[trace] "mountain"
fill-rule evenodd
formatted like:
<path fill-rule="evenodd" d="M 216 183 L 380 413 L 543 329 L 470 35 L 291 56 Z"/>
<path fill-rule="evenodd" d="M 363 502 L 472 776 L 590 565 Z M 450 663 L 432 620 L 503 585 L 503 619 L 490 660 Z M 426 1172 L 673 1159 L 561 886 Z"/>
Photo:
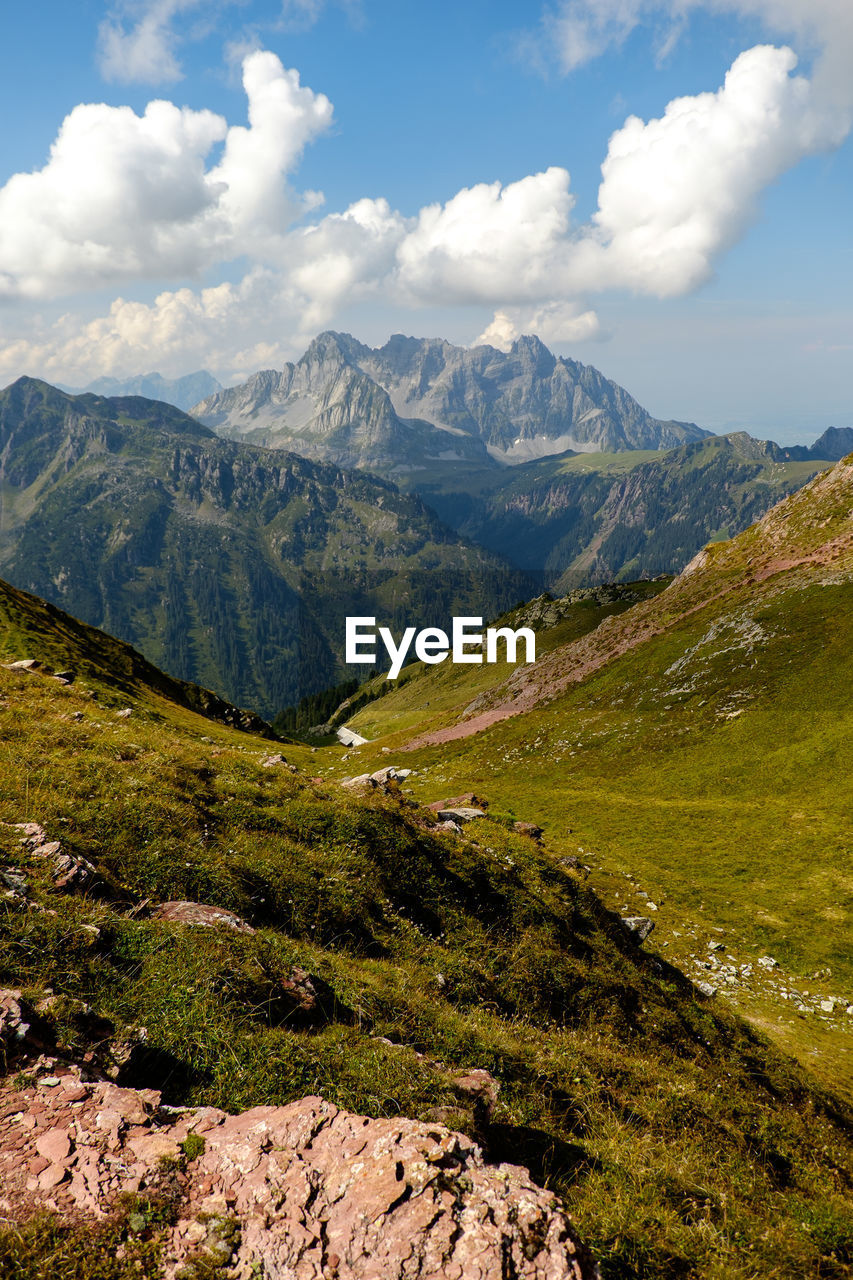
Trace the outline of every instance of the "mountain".
<path fill-rule="evenodd" d="M 592 881 L 607 898 L 642 916 L 655 904 L 656 937 L 669 957 L 712 986 L 827 1080 L 853 1097 L 853 1069 L 847 1048 L 853 998 L 849 877 L 851 838 L 847 763 L 853 743 L 853 686 L 849 671 L 853 638 L 853 454 L 817 477 L 735 538 L 706 546 L 671 584 L 636 584 L 529 605 L 512 616 L 512 624 L 542 629 L 534 666 L 405 668 L 396 689 L 369 703 L 370 685 L 347 724 L 372 742 L 360 750 L 360 768 L 368 769 L 389 750 L 415 770 L 414 795 L 428 797 L 434 770 L 446 794 L 482 793 L 503 813 L 535 814 L 548 839 L 593 867 Z"/>
<path fill-rule="evenodd" d="M 304 455 L 392 475 L 450 469 L 459 462 L 474 462 L 487 469 L 575 449 L 586 451 L 669 448 L 710 434 L 692 424 L 660 421 L 651 417 L 628 393 L 590 366 L 555 356 L 535 337 L 521 337 L 507 354 L 488 346 L 466 349 L 438 340 L 393 336 L 384 347 L 373 350 L 346 334 L 327 332 L 315 339 L 297 364 L 287 364 L 281 372 L 262 371 L 241 385 L 207 397 L 193 408 L 193 415 L 223 436 L 294 449 Z"/>
<path fill-rule="evenodd" d="M 613 455 L 568 454 L 486 474 L 460 473 L 415 483 L 415 489 L 452 528 L 526 569 L 543 571 L 555 590 L 568 590 L 571 586 L 679 571 L 706 542 L 734 535 L 833 462 L 834 442 L 824 437 L 810 450 L 783 449 L 771 441 L 757 441 L 743 432 L 703 439 L 662 453 L 627 451 Z"/>
<path fill-rule="evenodd" d="M 390 483 L 288 454 L 225 442 L 171 405 L 135 397 L 69 396 L 41 382 L 22 378 L 0 394 L 0 572 L 16 586 L 41 596 L 90 624 L 110 630 L 175 677 L 222 690 L 228 699 L 268 715 L 340 679 L 346 614 L 381 614 L 394 626 L 404 618 L 425 626 L 454 612 L 491 612 L 524 594 L 517 578 L 500 559 L 457 538 L 414 496 L 401 494 Z"/>
<path fill-rule="evenodd" d="M 484 816 L 454 832 L 415 799 L 441 802 L 456 774 L 458 745 L 432 749 L 418 775 L 388 777 L 407 757 L 379 755 L 387 780 L 363 787 L 338 785 L 342 749 L 286 746 L 286 760 L 265 741 L 205 719 L 110 672 L 116 643 L 89 630 L 84 642 L 98 675 L 68 685 L 4 665 L 21 651 L 0 613 L 0 884 L 0 1116 L 0 1275 L 90 1280 L 226 1275 L 479 1276 L 579 1278 L 577 1236 L 600 1262 L 602 1280 L 842 1278 L 848 1269 L 853 1156 L 850 1106 L 673 965 L 669 900 L 634 911 L 636 885 L 621 875 L 617 899 L 593 888 L 611 844 L 587 838 L 597 797 L 580 794 L 579 767 L 550 740 L 522 758 L 518 742 L 479 766 L 493 797 Z M 627 753 L 613 757 L 606 779 L 610 840 L 624 855 Z M 510 784 L 530 791 L 519 817 L 548 828 L 543 841 L 513 829 L 514 814 L 498 800 Z M 36 603 L 40 645 L 63 651 L 68 623 Z M 779 838 L 802 912 L 802 868 L 792 865 L 793 813 Z M 601 750 L 587 709 L 559 730 Z M 693 872 L 703 813 L 699 802 L 682 834 Z M 655 915 L 659 928 L 641 947 L 623 915 Z M 651 831 L 670 821 L 665 795 L 636 838 L 642 854 Z M 710 927 L 693 947 L 728 961 Z M 756 791 L 743 813 L 755 823 L 768 799 Z M 827 1029 L 814 1017 L 805 1029 L 817 1046 Z M 648 691 L 640 680 L 633 696 L 644 714 Z M 666 746 L 668 721 L 661 706 L 658 738 Z M 540 768 L 551 782 L 534 803 Z M 603 594 L 576 607 L 601 609 Z M 645 793 L 630 816 L 641 823 Z"/>
<path fill-rule="evenodd" d="M 839 461 L 853 451 L 853 428 L 848 427 L 842 428 L 829 427 L 811 447 L 793 446 L 784 450 L 785 454 L 793 459 L 816 458 L 828 458 L 834 461 Z"/>
<path fill-rule="evenodd" d="M 164 401 L 186 411 L 199 401 L 222 390 L 222 386 L 215 377 L 203 369 L 176 379 L 167 379 L 157 372 L 122 378 L 104 376 L 93 381 L 83 388 L 62 387 L 71 394 L 91 393 L 106 397 L 127 396 L 140 396 L 150 399 Z"/>

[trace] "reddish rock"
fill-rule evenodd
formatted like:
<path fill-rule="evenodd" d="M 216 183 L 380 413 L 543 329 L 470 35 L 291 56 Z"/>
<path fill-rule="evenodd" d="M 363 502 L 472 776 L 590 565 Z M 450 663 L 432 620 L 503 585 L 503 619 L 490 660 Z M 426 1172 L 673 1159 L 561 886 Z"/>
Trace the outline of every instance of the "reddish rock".
<path fill-rule="evenodd" d="M 50 1163 L 57 1164 L 64 1162 L 71 1155 L 72 1143 L 68 1132 L 61 1128 L 52 1128 L 40 1134 L 35 1144 L 37 1152 Z"/>
<path fill-rule="evenodd" d="M 150 909 L 150 915 L 154 918 L 176 923 L 207 927 L 223 926 L 244 933 L 254 933 L 254 929 L 238 915 L 221 907 L 181 900 L 176 900 L 158 904 Z"/>
<path fill-rule="evenodd" d="M 462 795 L 434 802 L 427 806 L 432 812 L 437 813 L 441 810 L 460 806 L 465 807 L 473 807 L 486 810 L 489 803 L 486 799 L 473 793 L 464 793 Z"/>
<path fill-rule="evenodd" d="M 594 1280 L 597 1274 L 554 1195 L 535 1186 L 524 1169 L 510 1165 L 488 1166 L 475 1142 L 440 1125 L 401 1119 L 370 1119 L 348 1113 L 315 1096 L 281 1107 L 258 1107 L 233 1117 L 213 1108 L 157 1109 L 157 1094 L 121 1089 L 107 1082 L 84 1083 L 76 1079 L 85 1096 L 74 1103 L 76 1158 L 72 1173 L 60 1163 L 44 1164 L 38 1146 L 59 1151 L 58 1116 L 69 1113 L 65 1087 L 40 1091 L 46 1115 L 35 1132 L 22 1123 L 34 1094 L 17 1092 L 9 1079 L 0 1090 L 0 1113 L 8 1118 L 0 1137 L 0 1172 L 4 1218 L 14 1223 L 45 1207 L 68 1219 L 103 1218 L 127 1191 L 151 1192 L 166 1175 L 158 1160 L 177 1151 L 190 1132 L 203 1133 L 205 1146 L 180 1175 L 182 1196 L 177 1222 L 162 1229 L 163 1275 L 170 1280 L 193 1258 L 227 1264 L 235 1276 L 265 1275 L 293 1280 L 373 1280 L 392 1275 L 401 1280 Z M 487 1095 L 497 1086 L 487 1072 L 474 1071 L 456 1079 L 458 1090 Z M 109 1114 L 122 1122 L 109 1128 L 117 1147 L 107 1151 L 100 1119 Z"/>

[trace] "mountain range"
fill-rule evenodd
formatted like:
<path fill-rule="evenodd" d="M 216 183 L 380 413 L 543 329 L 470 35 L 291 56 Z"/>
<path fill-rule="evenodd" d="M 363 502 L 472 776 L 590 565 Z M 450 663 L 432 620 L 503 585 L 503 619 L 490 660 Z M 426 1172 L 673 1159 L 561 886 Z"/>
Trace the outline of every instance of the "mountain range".
<path fill-rule="evenodd" d="M 520 575 L 498 557 L 466 542 L 440 523 L 420 499 L 363 472 L 347 472 L 293 454 L 224 441 L 173 406 L 136 397 L 70 396 L 37 380 L 21 378 L 0 394 L 0 568 L 15 587 L 33 592 L 139 648 L 147 658 L 179 678 L 222 691 L 229 700 L 270 716 L 301 697 L 335 683 L 342 675 L 344 616 L 381 613 L 391 626 L 412 615 L 425 625 L 455 612 L 491 614 L 525 594 Z"/>
<path fill-rule="evenodd" d="M 123 378 L 103 376 L 80 388 L 59 384 L 60 388 L 71 394 L 81 394 L 90 393 L 102 396 L 138 396 L 167 402 L 186 411 L 201 399 L 222 390 L 222 384 L 206 370 L 200 370 L 175 379 L 168 379 L 155 372 Z"/>
<path fill-rule="evenodd" d="M 552 354 L 536 336 L 520 337 L 507 354 L 489 346 L 462 349 L 440 339 L 417 339 L 395 334 L 382 348 L 372 349 L 349 335 L 330 331 L 317 336 L 297 363 L 257 373 L 244 384 L 210 395 L 192 408 L 193 415 L 223 436 L 294 449 L 302 454 L 395 477 L 427 470 L 446 470 L 462 460 L 493 468 L 572 450 L 591 452 L 669 448 L 710 434 L 694 424 L 654 419 L 622 388 L 591 367 Z"/>

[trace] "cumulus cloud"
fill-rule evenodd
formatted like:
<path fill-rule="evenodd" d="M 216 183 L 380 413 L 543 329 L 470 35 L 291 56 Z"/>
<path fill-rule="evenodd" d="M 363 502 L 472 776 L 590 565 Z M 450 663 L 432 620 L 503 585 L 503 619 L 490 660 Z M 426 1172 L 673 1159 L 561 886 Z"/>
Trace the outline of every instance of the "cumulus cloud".
<path fill-rule="evenodd" d="M 133 278 L 187 277 L 246 253 L 268 254 L 305 203 L 288 191 L 286 179 L 307 142 L 330 126 L 333 108 L 326 97 L 301 86 L 297 72 L 284 69 L 275 54 L 259 51 L 245 57 L 242 73 L 249 104 L 249 127 L 228 127 L 224 118 L 207 110 L 195 111 L 162 100 L 151 102 L 141 117 L 129 108 L 92 104 L 77 106 L 64 120 L 45 167 L 33 173 L 14 175 L 0 190 L 0 297 L 43 298 Z M 205 161 L 215 143 L 224 142 L 222 160 L 208 170 Z"/>
<path fill-rule="evenodd" d="M 246 256 L 249 263 L 242 281 L 197 289 L 168 288 L 150 304 L 120 299 L 99 319 L 67 317 L 18 337 L 0 352 L 0 371 L 10 375 L 34 367 L 65 381 L 159 365 L 177 371 L 202 362 L 227 377 L 287 358 L 351 303 L 370 298 L 401 307 L 455 306 L 494 309 L 494 318 L 477 340 L 507 346 L 522 332 L 538 331 L 546 342 L 579 342 L 603 336 L 590 298 L 612 288 L 671 298 L 697 288 L 757 214 L 763 189 L 804 157 L 840 144 L 850 127 L 853 95 L 838 49 L 853 51 L 853 7 L 845 0 L 813 0 L 806 15 L 796 0 L 704 0 L 709 5 L 750 10 L 794 27 L 802 40 L 825 41 L 811 79 L 796 73 L 797 58 L 789 47 L 756 46 L 737 57 L 719 89 L 673 100 L 658 119 L 629 118 L 610 138 L 595 213 L 584 225 L 572 225 L 573 197 L 568 170 L 558 165 L 507 184 L 480 183 L 410 214 L 400 213 L 380 197 L 357 200 L 343 211 L 306 218 L 317 199 L 293 189 L 292 179 L 304 148 L 332 124 L 332 103 L 306 86 L 270 52 L 254 50 L 242 60 L 249 126 L 230 126 L 221 116 L 156 100 L 139 116 L 130 109 L 82 104 L 65 119 L 43 170 L 13 176 L 0 191 L 0 298 L 39 299 L 136 279 L 185 280 Z M 587 13 L 587 51 L 623 33 L 651 7 L 677 17 L 700 0 L 574 0 L 559 12 L 578 21 Z M 221 143 L 221 157 L 211 165 L 209 155 Z"/>
<path fill-rule="evenodd" d="M 536 334 L 547 344 L 575 343 L 601 339 L 606 336 L 600 324 L 599 318 L 593 310 L 582 310 L 579 304 L 571 302 L 553 302 L 537 308 L 510 308 L 498 310 L 489 325 L 475 340 L 473 345 L 490 345 L 506 352 L 522 334 Z"/>
<path fill-rule="evenodd" d="M 502 187 L 500 183 L 482 184 L 461 191 L 445 204 L 424 207 L 399 247 L 397 277 L 401 286 L 422 302 L 508 302 L 542 297 L 549 285 L 549 263 L 565 243 L 574 199 L 569 190 L 570 178 L 566 169 L 555 167 Z"/>
<path fill-rule="evenodd" d="M 576 280 L 581 287 L 628 287 L 663 297 L 689 292 L 709 277 L 715 258 L 738 238 L 755 215 L 759 198 L 765 187 L 806 156 L 840 144 L 849 125 L 817 101 L 813 86 L 805 77 L 791 75 L 797 60 L 791 49 L 759 46 L 738 56 L 719 91 L 673 100 L 662 117 L 645 123 L 633 116 L 612 136 L 602 170 L 598 205 L 589 234 L 576 246 Z"/>

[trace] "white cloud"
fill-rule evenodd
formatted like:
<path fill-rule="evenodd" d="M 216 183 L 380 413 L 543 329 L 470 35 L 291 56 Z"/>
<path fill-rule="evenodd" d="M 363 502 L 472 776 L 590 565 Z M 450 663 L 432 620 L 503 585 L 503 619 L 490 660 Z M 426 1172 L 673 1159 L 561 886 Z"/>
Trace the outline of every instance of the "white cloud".
<path fill-rule="evenodd" d="M 668 23 L 658 57 L 668 54 L 691 13 L 696 10 L 762 20 L 769 30 L 788 39 L 793 37 L 803 50 L 817 51 L 814 81 L 816 96 L 826 106 L 849 112 L 853 101 L 853 4 L 848 0 L 561 0 L 544 8 L 538 34 L 522 42 L 522 48 L 538 50 L 535 60 L 540 66 L 549 56 L 556 60 L 561 70 L 567 73 L 617 46 L 642 22 Z"/>
<path fill-rule="evenodd" d="M 20 326 L 0 354 L 0 373 L 38 371 L 72 383 L 103 373 L 161 368 L 175 373 L 201 363 L 227 377 L 287 358 L 352 302 L 370 300 L 399 307 L 488 307 L 496 313 L 479 340 L 506 345 L 522 332 L 538 332 L 546 342 L 578 342 L 603 336 L 589 299 L 608 289 L 627 289 L 659 297 L 683 296 L 709 278 L 718 259 L 755 218 L 764 188 L 804 157 L 840 144 L 850 127 L 853 93 L 836 48 L 823 50 L 812 79 L 795 74 L 796 58 L 791 49 L 759 46 L 738 56 L 719 90 L 673 100 L 658 119 L 629 118 L 610 138 L 595 215 L 584 225 L 572 227 L 573 198 L 568 170 L 557 165 L 509 184 L 479 183 L 407 217 L 380 198 L 363 199 L 314 221 L 299 221 L 318 201 L 289 185 L 304 147 L 331 126 L 332 106 L 269 52 L 253 50 L 242 60 L 250 126 L 229 126 L 221 116 L 156 101 L 140 117 L 130 109 L 81 104 L 65 119 L 43 170 L 13 176 L 0 191 L 0 297 L 34 300 L 136 279 L 185 280 L 246 256 L 249 264 L 243 281 L 199 289 L 171 288 L 147 303 L 120 299 L 99 319 L 66 316 L 52 325 Z M 815 0 L 798 28 L 802 39 L 826 38 L 834 22 L 839 48 L 853 49 L 853 4 Z M 597 13 L 587 41 L 615 39 L 653 0 L 609 0 L 599 8 L 573 0 L 571 14 Z M 759 11 L 779 22 L 795 22 L 798 0 L 707 0 L 707 4 Z M 675 19 L 698 0 L 666 0 L 665 11 Z M 221 142 L 221 159 L 208 168 L 209 153 Z"/>
<path fill-rule="evenodd" d="M 201 0 L 148 0 L 141 4 L 125 3 L 119 12 L 114 12 L 100 23 L 98 43 L 98 62 L 102 75 L 108 80 L 154 84 L 170 83 L 181 79 L 183 74 L 174 52 L 178 41 L 172 21 L 180 13 L 196 7 Z"/>
<path fill-rule="evenodd" d="M 508 350 L 517 339 L 524 334 L 537 334 L 545 344 L 576 343 L 603 339 L 604 335 L 598 316 L 593 310 L 582 310 L 578 304 L 571 302 L 552 302 L 538 308 L 511 308 L 497 310 L 489 326 L 474 340 L 474 345 L 491 345 L 501 350 Z"/>
<path fill-rule="evenodd" d="M 568 73 L 606 52 L 609 47 L 621 44 L 639 23 L 644 0 L 569 0 L 555 9 L 547 9 L 542 19 L 543 38 L 556 57 L 562 71 Z"/>
<path fill-rule="evenodd" d="M 305 203 L 288 191 L 286 179 L 308 141 L 330 126 L 333 110 L 327 98 L 301 86 L 296 71 L 286 71 L 272 52 L 249 53 L 242 64 L 251 127 L 228 127 L 222 116 L 154 100 L 140 117 L 129 108 L 99 104 L 79 105 L 65 118 L 44 169 L 12 177 L 0 191 L 0 297 L 47 298 L 120 280 L 193 276 L 211 266 L 250 253 L 260 257 L 271 251 Z M 207 171 L 204 163 L 215 142 L 225 141 L 221 163 Z"/>
<path fill-rule="evenodd" d="M 768 185 L 805 156 L 840 144 L 849 124 L 817 103 L 811 82 L 792 73 L 797 59 L 790 49 L 759 46 L 738 56 L 719 91 L 672 100 L 662 118 L 645 123 L 633 116 L 612 136 L 602 170 L 603 180 L 590 234 L 577 245 L 573 276 L 581 288 L 628 287 L 663 297 L 689 292 L 710 276 L 716 256 L 733 244 L 756 214 L 759 197 Z"/>
<path fill-rule="evenodd" d="M 461 191 L 444 205 L 431 205 L 423 208 L 399 248 L 397 277 L 401 286 L 420 302 L 508 302 L 542 298 L 549 286 L 551 261 L 565 241 L 574 199 L 569 190 L 570 178 L 566 169 L 555 167 L 503 187 L 499 183 L 481 184 Z"/>

